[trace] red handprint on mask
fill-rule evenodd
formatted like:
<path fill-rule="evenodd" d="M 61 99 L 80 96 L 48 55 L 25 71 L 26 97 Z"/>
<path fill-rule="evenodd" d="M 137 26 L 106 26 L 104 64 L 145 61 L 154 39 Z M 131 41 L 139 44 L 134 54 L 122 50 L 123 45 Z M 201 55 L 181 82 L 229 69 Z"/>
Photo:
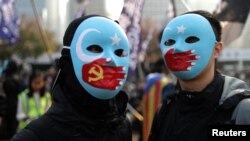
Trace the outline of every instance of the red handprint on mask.
<path fill-rule="evenodd" d="M 94 87 L 100 88 L 103 89 L 115 90 L 120 84 L 121 86 L 121 79 L 124 79 L 125 77 L 124 69 L 123 68 L 125 67 L 117 66 L 119 67 L 113 66 L 107 66 L 106 64 L 110 62 L 111 60 L 100 58 L 88 64 L 83 65 L 82 70 L 82 80 Z"/>
<path fill-rule="evenodd" d="M 193 52 L 191 50 L 179 53 L 173 53 L 174 51 L 173 47 L 172 49 L 168 50 L 164 57 L 165 57 L 165 59 L 166 63 L 171 71 L 188 71 L 194 64 L 193 60 L 197 60 L 198 56 L 194 55 L 193 56 Z"/>

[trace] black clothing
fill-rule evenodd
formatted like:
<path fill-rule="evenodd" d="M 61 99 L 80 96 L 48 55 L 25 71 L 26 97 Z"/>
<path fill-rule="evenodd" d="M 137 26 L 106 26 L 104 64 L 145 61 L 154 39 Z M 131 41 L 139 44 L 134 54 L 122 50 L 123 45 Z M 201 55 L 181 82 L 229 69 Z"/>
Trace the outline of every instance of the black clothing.
<path fill-rule="evenodd" d="M 77 91 L 71 91 L 70 95 L 65 84 L 63 88 L 57 85 L 53 91 L 54 101 L 51 107 L 48 112 L 37 120 L 34 121 L 12 139 L 11 141 L 33 140 L 40 141 L 51 141 L 56 139 L 61 141 L 65 140 L 76 141 L 74 140 L 95 141 L 128 141 L 132 140 L 132 133 L 130 125 L 128 121 L 125 117 L 125 113 L 127 101 L 128 100 L 127 96 L 124 92 L 120 92 L 116 97 L 110 100 L 100 100 L 96 99 L 96 101 L 90 100 L 85 100 L 81 102 L 83 104 L 77 105 L 77 101 L 70 101 Z M 82 93 L 81 95 L 87 95 Z"/>
<path fill-rule="evenodd" d="M 16 132 L 18 124 L 18 122 L 16 118 L 17 110 L 17 101 L 18 95 L 20 91 L 20 82 L 11 75 L 12 76 L 6 76 L 6 77 L 3 83 L 3 90 L 5 94 L 6 98 L 5 99 L 6 108 L 5 106 L 6 113 L 3 120 L 3 124 L 2 130 L 5 132 L 4 135 L 1 133 L 2 137 L 1 135 L 0 139 L 10 139 Z"/>
<path fill-rule="evenodd" d="M 221 74 L 217 73 L 216 74 L 213 81 L 201 92 L 192 92 L 181 90 L 179 85 L 176 86 L 176 92 L 170 99 L 170 104 L 169 101 L 164 101 L 163 105 L 161 109 L 154 119 L 149 139 L 151 141 L 166 141 L 164 140 L 173 141 L 207 141 L 207 128 L 208 124 L 214 122 L 210 119 L 214 119 L 214 115 L 223 91 L 223 87 L 225 78 Z"/>

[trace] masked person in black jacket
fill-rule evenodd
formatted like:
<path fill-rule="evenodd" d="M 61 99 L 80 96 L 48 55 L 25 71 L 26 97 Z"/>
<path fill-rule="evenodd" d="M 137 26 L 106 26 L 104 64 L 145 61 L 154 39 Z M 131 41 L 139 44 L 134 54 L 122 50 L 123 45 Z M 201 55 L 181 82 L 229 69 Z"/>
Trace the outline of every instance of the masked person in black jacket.
<path fill-rule="evenodd" d="M 177 85 L 175 89 L 175 93 L 169 97 L 166 101 L 164 101 L 160 109 L 155 115 L 149 138 L 150 141 L 207 141 L 209 136 L 209 125 L 228 124 L 236 125 L 250 124 L 250 110 L 249 87 L 246 83 L 239 79 L 224 75 L 216 71 L 215 64 L 218 57 L 222 49 L 221 36 L 221 27 L 219 21 L 214 18 L 209 12 L 203 11 L 192 11 L 179 16 L 170 21 L 163 32 L 160 44 L 165 63 L 168 68 L 178 79 Z"/>
<path fill-rule="evenodd" d="M 53 141 L 57 140 L 64 141 L 128 141 L 132 140 L 132 133 L 130 124 L 125 115 L 128 98 L 126 94 L 122 89 L 126 79 L 129 63 L 129 47 L 128 40 L 124 32 L 118 23 L 108 18 L 96 15 L 92 15 L 76 19 L 70 23 L 65 33 L 63 40 L 64 47 L 62 51 L 62 55 L 59 61 L 60 69 L 52 91 L 53 97 L 53 102 L 51 108 L 43 116 L 31 123 L 18 134 L 13 137 L 11 141 L 21 141 L 26 140 L 43 141 Z"/>

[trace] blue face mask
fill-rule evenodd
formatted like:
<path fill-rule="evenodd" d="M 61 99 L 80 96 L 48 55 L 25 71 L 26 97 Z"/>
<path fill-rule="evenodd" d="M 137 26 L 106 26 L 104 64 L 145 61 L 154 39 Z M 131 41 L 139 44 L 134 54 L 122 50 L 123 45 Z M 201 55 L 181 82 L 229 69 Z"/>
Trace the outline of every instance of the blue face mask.
<path fill-rule="evenodd" d="M 160 44 L 164 59 L 166 64 L 168 68 L 177 78 L 185 80 L 192 79 L 199 75 L 206 67 L 209 63 L 215 46 L 216 40 L 213 29 L 208 21 L 203 17 L 197 14 L 186 14 L 177 17 L 170 22 L 164 30 L 161 40 Z"/>
<path fill-rule="evenodd" d="M 127 75 L 129 63 L 129 47 L 128 40 L 122 28 L 118 24 L 111 20 L 103 17 L 92 17 L 83 21 L 77 28 L 70 46 L 70 51 L 74 69 L 75 74 L 78 80 L 84 89 L 91 95 L 99 99 L 110 99 L 118 94 L 118 93 L 122 88 L 125 82 Z"/>

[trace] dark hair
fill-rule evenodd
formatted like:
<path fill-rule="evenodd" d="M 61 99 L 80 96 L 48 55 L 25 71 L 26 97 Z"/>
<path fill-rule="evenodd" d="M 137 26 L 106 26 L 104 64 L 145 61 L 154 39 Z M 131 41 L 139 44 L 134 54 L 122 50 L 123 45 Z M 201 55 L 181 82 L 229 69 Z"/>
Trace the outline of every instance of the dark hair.
<path fill-rule="evenodd" d="M 19 71 L 19 67 L 17 63 L 15 61 L 11 60 L 10 60 L 7 65 L 7 66 L 4 71 L 5 76 L 7 76 L 7 77 L 12 75 L 18 72 Z"/>
<path fill-rule="evenodd" d="M 195 11 L 191 11 L 183 14 L 197 14 L 202 16 L 208 20 L 213 29 L 216 39 L 216 41 L 220 42 L 221 40 L 222 28 L 219 21 L 210 13 L 206 11 L 202 10 L 199 10 Z"/>
<path fill-rule="evenodd" d="M 158 43 L 162 42 L 161 41 L 162 36 L 164 31 L 164 29 L 162 29 L 158 34 Z"/>
<path fill-rule="evenodd" d="M 31 97 L 33 96 L 32 81 L 37 78 L 39 77 L 43 77 L 44 82 L 45 80 L 45 76 L 44 78 L 43 72 L 39 71 L 40 70 L 37 70 L 33 71 L 29 78 L 29 85 L 28 83 L 29 91 L 28 96 Z M 45 84 L 42 89 L 40 91 L 40 95 L 42 98 L 45 94 Z"/>

